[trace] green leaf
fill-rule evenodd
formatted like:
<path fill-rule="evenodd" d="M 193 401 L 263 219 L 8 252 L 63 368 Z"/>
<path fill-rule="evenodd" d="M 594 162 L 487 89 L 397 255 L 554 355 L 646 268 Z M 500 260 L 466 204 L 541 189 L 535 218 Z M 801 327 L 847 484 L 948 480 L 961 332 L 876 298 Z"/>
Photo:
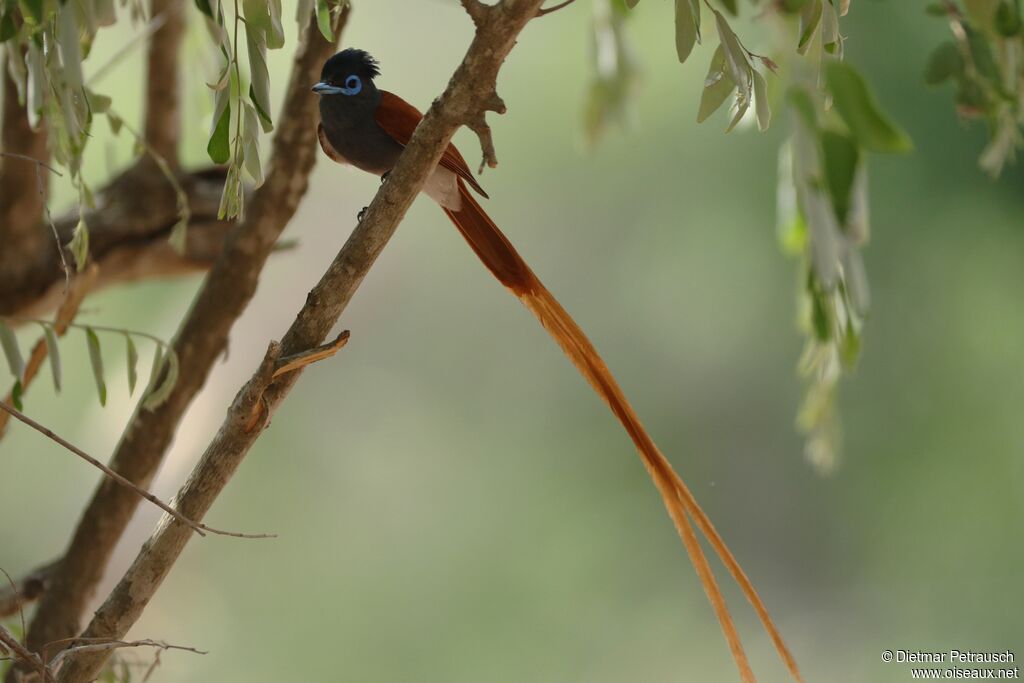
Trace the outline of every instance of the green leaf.
<path fill-rule="evenodd" d="M 1012 37 L 1018 35 L 1021 31 L 1022 24 L 1018 0 L 1001 0 L 996 13 L 995 25 L 998 33 L 1004 37 Z"/>
<path fill-rule="evenodd" d="M 1000 73 L 992 51 L 992 47 L 989 41 L 984 35 L 968 26 L 964 26 L 971 57 L 977 70 L 980 74 L 993 81 L 995 85 L 1000 86 Z"/>
<path fill-rule="evenodd" d="M 230 158 L 230 140 L 229 142 L 231 109 L 230 100 L 230 88 L 225 88 L 218 91 L 215 99 L 214 126 L 207 148 L 208 154 L 212 161 L 219 164 L 227 163 Z"/>
<path fill-rule="evenodd" d="M 748 99 L 742 99 L 737 102 L 737 107 L 733 117 L 725 132 L 727 133 L 731 132 L 740 121 L 746 113 L 748 111 L 750 102 Z"/>
<path fill-rule="evenodd" d="M 82 271 L 85 267 L 87 263 L 89 254 L 89 232 L 88 227 L 83 217 L 80 217 L 72 236 L 71 240 L 67 246 L 71 252 L 75 261 L 77 271 Z"/>
<path fill-rule="evenodd" d="M 316 15 L 318 27 L 324 38 L 329 41 L 333 41 L 333 32 L 331 23 L 330 8 L 327 0 L 316 0 Z"/>
<path fill-rule="evenodd" d="M 61 389 L 61 362 L 59 352 L 59 347 L 56 334 L 52 326 L 45 324 L 40 324 L 43 328 L 45 343 L 55 389 L 58 393 Z"/>
<path fill-rule="evenodd" d="M 851 190 L 859 161 L 859 149 L 855 141 L 845 134 L 830 130 L 824 130 L 821 136 L 825 177 L 836 215 L 840 225 L 845 223 L 850 206 Z"/>
<path fill-rule="evenodd" d="M 721 106 L 735 87 L 735 83 L 726 71 L 724 51 L 723 46 L 719 45 L 712 58 L 708 73 L 705 80 L 697 117 L 698 123 L 703 122 Z"/>
<path fill-rule="evenodd" d="M 278 49 L 284 45 L 284 34 L 281 22 L 281 0 L 243 0 L 243 11 L 246 21 L 246 31 L 257 30 L 262 33 L 264 37 L 263 41 L 269 49 Z"/>
<path fill-rule="evenodd" d="M 270 113 L 270 96 L 269 73 L 266 61 L 266 46 L 263 38 L 263 34 L 258 31 L 250 31 L 247 26 L 246 35 L 250 67 L 250 84 L 249 95 L 252 102 L 260 114 L 260 120 L 266 133 L 273 129 Z"/>
<path fill-rule="evenodd" d="M 2 320 L 0 320 L 0 345 L 6 358 L 7 365 L 12 375 L 19 381 L 24 379 L 25 364 L 14 331 Z"/>
<path fill-rule="evenodd" d="M 86 337 L 90 362 L 94 378 L 97 388 L 101 406 L 105 406 L 107 395 L 107 390 L 103 375 L 103 363 L 99 340 L 94 330 L 90 327 L 86 327 Z"/>
<path fill-rule="evenodd" d="M 77 15 L 74 7 L 69 7 L 59 12 L 57 18 L 57 41 L 60 47 L 61 58 L 63 73 L 69 87 L 77 91 L 83 87 L 84 83 L 82 68 L 82 58 L 80 46 L 80 36 Z"/>
<path fill-rule="evenodd" d="M 195 4 L 198 9 L 204 14 L 211 19 L 215 19 L 212 6 L 208 0 L 195 0 Z"/>
<path fill-rule="evenodd" d="M 811 318 L 812 326 L 816 339 L 821 342 L 827 342 L 831 339 L 832 329 L 832 312 L 825 292 L 815 285 L 811 276 L 808 291 L 812 305 Z"/>
<path fill-rule="evenodd" d="M 137 350 L 131 335 L 126 333 L 125 335 L 126 343 L 126 352 L 129 392 L 132 396 L 137 383 L 137 373 L 138 355 Z"/>
<path fill-rule="evenodd" d="M 150 387 L 148 395 L 142 404 L 144 409 L 151 410 L 165 402 L 170 395 L 177 381 L 179 368 L 177 354 L 169 347 L 165 357 L 158 346 L 150 379 Z"/>
<path fill-rule="evenodd" d="M 243 164 L 246 170 L 258 186 L 263 184 L 264 178 L 259 153 L 259 145 L 258 134 L 259 126 L 257 110 L 247 102 L 244 102 L 243 160 Z"/>
<path fill-rule="evenodd" d="M 23 406 L 22 397 L 24 390 L 22 383 L 19 379 L 12 387 L 11 396 L 12 404 L 16 410 L 23 411 L 24 407 Z"/>
<path fill-rule="evenodd" d="M 724 50 L 725 62 L 729 72 L 738 89 L 738 106 L 745 108 L 750 102 L 752 83 L 752 67 L 745 51 L 723 15 L 718 12 L 714 11 L 718 33 Z"/>
<path fill-rule="evenodd" d="M 696 4 L 694 0 L 675 0 L 675 38 L 677 54 L 680 63 L 684 63 L 691 53 L 695 44 L 700 40 L 699 32 L 700 12 L 700 6 Z"/>
<path fill-rule="evenodd" d="M 959 49 L 953 42 L 944 42 L 933 51 L 929 58 L 925 73 L 925 81 L 927 85 L 938 85 L 953 77 L 962 74 L 964 70 L 964 59 Z"/>
<path fill-rule="evenodd" d="M 738 13 L 737 2 L 736 0 L 719 0 L 720 4 L 727 10 L 729 14 L 736 17 Z"/>
<path fill-rule="evenodd" d="M 825 66 L 826 82 L 833 99 L 834 106 L 860 144 L 869 150 L 881 152 L 907 152 L 913 148 L 912 142 L 907 134 L 883 114 L 863 78 L 851 67 L 845 63 L 830 61 Z"/>
<path fill-rule="evenodd" d="M 799 36 L 797 52 L 802 55 L 805 54 L 810 45 L 821 19 L 823 9 L 822 0 L 811 0 L 803 5 L 801 9 Z"/>
<path fill-rule="evenodd" d="M 785 12 L 791 14 L 798 12 L 810 1 L 808 0 L 781 0 L 781 9 Z"/>
<path fill-rule="evenodd" d="M 767 130 L 770 124 L 771 115 L 770 106 L 767 93 L 767 83 L 759 71 L 753 70 L 753 83 L 756 111 L 758 126 L 761 131 Z"/>
<path fill-rule="evenodd" d="M 9 40 L 17 35 L 18 29 L 13 17 L 13 14 L 9 11 L 5 11 L 0 18 L 0 43 L 5 42 Z"/>
<path fill-rule="evenodd" d="M 44 0 L 19 0 L 19 4 L 26 19 L 30 19 L 38 24 L 42 23 L 44 12 Z"/>
<path fill-rule="evenodd" d="M 870 305 L 870 295 L 867 276 L 860 253 L 857 249 L 847 249 L 844 259 L 844 269 L 846 289 L 850 303 L 859 316 L 867 315 Z"/>
<path fill-rule="evenodd" d="M 155 387 L 160 377 L 160 372 L 162 368 L 163 360 L 163 346 L 158 343 L 154 349 L 154 355 L 146 388 L 144 394 L 149 394 Z"/>
<path fill-rule="evenodd" d="M 108 114 L 112 101 L 111 97 L 96 93 L 86 88 L 86 96 L 91 114 Z"/>
<path fill-rule="evenodd" d="M 843 43 L 844 39 L 839 30 L 839 22 L 837 13 L 833 3 L 834 0 L 830 0 L 822 3 L 823 11 L 820 28 L 822 47 L 827 54 L 834 56 L 841 61 L 843 57 Z"/>
<path fill-rule="evenodd" d="M 628 8 L 632 9 L 636 7 L 639 1 L 640 0 L 625 0 L 625 3 Z"/>

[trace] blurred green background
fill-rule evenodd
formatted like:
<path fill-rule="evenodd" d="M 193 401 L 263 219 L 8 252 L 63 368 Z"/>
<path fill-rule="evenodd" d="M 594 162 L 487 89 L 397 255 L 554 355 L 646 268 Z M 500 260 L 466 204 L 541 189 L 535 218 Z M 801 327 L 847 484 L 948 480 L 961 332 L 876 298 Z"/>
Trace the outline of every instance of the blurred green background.
<path fill-rule="evenodd" d="M 928 52 L 948 31 L 916 2 L 856 0 L 844 25 L 848 60 L 865 73 L 886 108 L 910 133 L 918 147 L 912 156 L 871 159 L 873 234 L 866 258 L 874 299 L 859 370 L 841 389 L 844 459 L 835 475 L 822 479 L 805 463 L 794 421 L 802 390 L 794 369 L 803 343 L 794 323 L 797 267 L 777 249 L 774 224 L 775 153 L 789 126 L 781 111 L 766 135 L 747 128 L 724 137 L 725 114 L 698 127 L 695 110 L 713 41 L 681 67 L 675 58 L 670 5 L 641 2 L 630 27 L 644 70 L 633 126 L 586 150 L 580 123 L 589 74 L 589 13 L 586 1 L 528 26 L 500 77 L 509 115 L 492 119 L 501 165 L 483 176 L 488 210 L 602 351 L 655 438 L 696 494 L 765 599 L 810 681 L 909 681 L 908 665 L 881 663 L 883 649 L 1014 649 L 1023 656 L 1024 327 L 1024 173 L 1013 167 L 995 184 L 975 167 L 985 131 L 958 123 L 947 92 L 927 90 L 920 77 Z M 196 537 L 132 634 L 205 648 L 210 654 L 165 653 L 158 681 L 730 681 L 738 678 L 719 627 L 652 484 L 619 426 L 525 310 L 493 281 L 436 207 L 422 200 L 413 209 L 343 318 L 353 340 L 339 356 L 308 371 L 207 519 L 215 527 L 280 534 L 274 541 Z M 322 160 L 289 236 L 301 241 L 297 250 L 274 257 L 222 363 L 190 413 L 154 489 L 172 496 L 220 423 L 226 405 L 273 337 L 278 339 L 380 182 Z M 16 575 L 59 554 L 99 476 L 94 470 L 20 425 L 2 443 L 0 566 Z M 370 50 L 382 63 L 380 83 L 424 109 L 444 85 L 471 38 L 471 25 L 455 2 L 378 0 L 358 3 L 342 42 Z M 80 334 L 65 341 L 66 390 L 56 399 L 46 377 L 31 388 L 25 410 L 95 455 L 109 454 L 130 412 L 120 339 L 105 344 L 112 401 L 100 409 Z M 114 290 L 90 300 L 84 321 L 137 328 L 170 338 L 199 283 L 193 279 Z M 188 45 L 194 60 L 186 105 L 187 159 L 203 164 L 210 98 L 200 79 L 212 80 L 216 64 L 198 23 Z M 764 681 L 788 680 L 754 614 L 729 581 L 724 581 L 755 669 Z M 137 118 L 142 59 L 131 58 L 97 86 L 129 120 Z M 154 508 L 143 504 L 97 601 L 121 574 L 158 518 Z M 94 183 L 129 160 L 130 140 L 107 141 L 104 130 L 88 153 Z M 131 29 L 127 23 L 100 35 L 91 67 L 119 48 Z M 740 21 L 737 27 L 755 52 L 772 44 L 769 28 Z M 290 60 L 289 48 L 270 55 L 278 103 Z M 465 131 L 457 139 L 474 166 L 477 142 Z"/>

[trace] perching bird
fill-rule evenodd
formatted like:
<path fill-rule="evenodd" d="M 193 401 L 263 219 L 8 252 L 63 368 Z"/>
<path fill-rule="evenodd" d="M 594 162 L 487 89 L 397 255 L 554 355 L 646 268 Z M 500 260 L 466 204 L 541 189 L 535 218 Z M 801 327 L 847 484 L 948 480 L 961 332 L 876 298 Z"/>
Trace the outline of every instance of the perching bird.
<path fill-rule="evenodd" d="M 646 432 L 606 365 L 577 324 L 545 287 L 474 198 L 469 188 L 487 198 L 458 149 L 450 143 L 422 190 L 442 208 L 487 268 L 533 313 L 617 417 L 636 446 L 661 495 L 717 613 L 745 681 L 753 679 L 734 628 L 687 515 L 692 516 L 754 606 L 795 678 L 800 681 L 794 662 L 752 586 L 694 498 Z M 318 138 L 325 153 L 333 160 L 384 177 L 396 163 L 423 115 L 416 108 L 392 93 L 377 88 L 373 80 L 379 75 L 378 63 L 365 51 L 349 48 L 326 60 L 319 82 L 311 90 L 321 96 Z"/>

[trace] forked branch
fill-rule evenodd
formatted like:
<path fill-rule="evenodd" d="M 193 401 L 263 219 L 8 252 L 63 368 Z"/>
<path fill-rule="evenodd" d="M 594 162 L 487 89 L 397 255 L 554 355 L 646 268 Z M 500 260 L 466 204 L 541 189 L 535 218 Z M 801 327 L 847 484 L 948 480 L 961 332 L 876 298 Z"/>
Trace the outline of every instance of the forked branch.
<path fill-rule="evenodd" d="M 263 404 L 268 419 L 274 414 L 302 373 L 301 368 L 272 379 L 278 360 L 320 346 L 396 229 L 457 129 L 485 104 L 492 91 L 497 72 L 520 32 L 535 14 L 542 0 L 505 0 L 501 12 L 483 24 L 443 95 L 434 102 L 363 218 L 310 295 L 283 338 L 279 348 L 272 344 L 256 373 L 239 392 L 222 426 L 176 498 L 180 510 L 191 518 L 201 520 L 263 430 L 247 428 L 254 409 Z M 192 533 L 187 526 L 165 518 L 83 633 L 87 637 L 119 639 L 138 619 L 186 545 Z M 83 653 L 68 660 L 60 674 L 61 683 L 83 683 L 92 679 L 103 665 L 105 653 Z"/>

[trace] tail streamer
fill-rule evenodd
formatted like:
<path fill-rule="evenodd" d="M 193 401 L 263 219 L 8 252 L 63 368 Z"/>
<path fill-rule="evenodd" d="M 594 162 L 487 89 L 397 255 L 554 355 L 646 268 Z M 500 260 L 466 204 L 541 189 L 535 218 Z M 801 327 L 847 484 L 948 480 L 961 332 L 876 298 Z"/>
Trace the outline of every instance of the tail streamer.
<path fill-rule="evenodd" d="M 695 498 L 650 437 L 605 363 L 578 325 L 540 281 L 511 244 L 480 206 L 460 178 L 459 184 L 462 206 L 458 211 L 444 210 L 483 263 L 501 283 L 511 290 L 535 316 L 615 415 L 634 443 L 644 464 L 661 496 L 719 621 L 743 683 L 755 683 L 755 677 L 743 649 L 739 635 L 691 522 L 691 518 L 719 557 L 754 608 L 794 680 L 803 683 L 798 667 L 757 592 Z"/>

